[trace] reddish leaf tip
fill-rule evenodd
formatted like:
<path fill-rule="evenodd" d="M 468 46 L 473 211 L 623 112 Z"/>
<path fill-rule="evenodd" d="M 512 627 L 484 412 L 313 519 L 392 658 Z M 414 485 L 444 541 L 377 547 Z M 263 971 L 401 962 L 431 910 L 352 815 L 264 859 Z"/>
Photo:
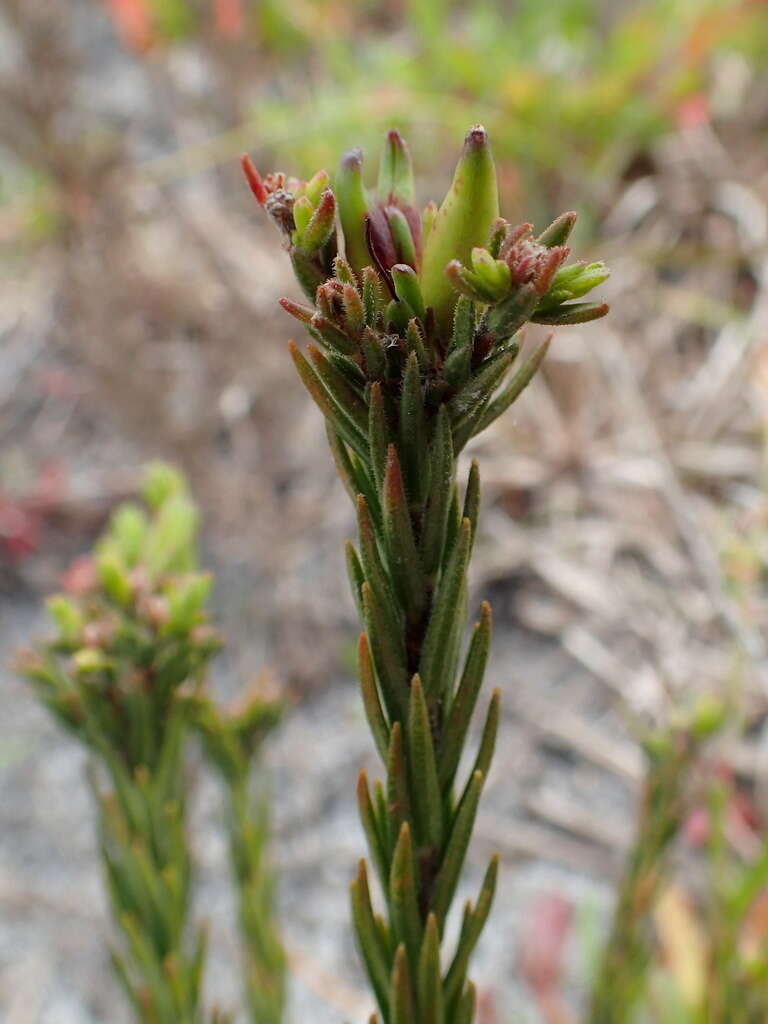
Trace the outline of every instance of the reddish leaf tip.
<path fill-rule="evenodd" d="M 267 192 L 260 175 L 253 162 L 248 154 L 244 154 L 241 158 L 241 166 L 252 193 L 261 206 L 264 207 L 267 199 Z"/>

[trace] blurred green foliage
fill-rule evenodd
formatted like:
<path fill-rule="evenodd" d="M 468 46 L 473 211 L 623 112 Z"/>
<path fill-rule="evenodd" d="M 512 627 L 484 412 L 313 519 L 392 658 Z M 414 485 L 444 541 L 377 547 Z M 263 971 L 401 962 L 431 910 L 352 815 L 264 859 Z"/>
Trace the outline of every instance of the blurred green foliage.
<path fill-rule="evenodd" d="M 267 138 L 301 172 L 331 162 L 337 152 L 353 143 L 366 147 L 390 125 L 409 133 L 417 158 L 428 152 L 432 166 L 439 165 L 445 141 L 455 138 L 467 123 L 482 119 L 492 136 L 507 203 L 525 195 L 526 210 L 545 220 L 558 205 L 561 191 L 577 183 L 581 205 L 593 206 L 648 142 L 686 115 L 685 103 L 697 97 L 705 112 L 715 64 L 729 50 L 757 60 L 768 52 L 767 34 L 756 31 L 765 13 L 760 4 L 731 1 L 652 0 L 642 4 L 609 5 L 595 0 L 519 0 L 515 5 L 492 0 L 459 3 L 448 0 L 409 0 L 394 14 L 389 5 L 316 4 L 315 30 L 305 47 L 315 55 L 307 75 L 282 77 L 273 97 L 261 98 L 254 113 L 260 137 Z"/>
<path fill-rule="evenodd" d="M 518 196 L 535 220 L 549 218 L 576 183 L 584 212 L 597 209 L 618 176 L 626 171 L 648 143 L 673 125 L 709 115 L 718 67 L 729 53 L 738 53 L 756 68 L 768 58 L 768 33 L 759 30 L 766 13 L 761 0 L 652 0 L 609 3 L 604 0 L 400 0 L 394 1 L 306 0 L 289 4 L 251 0 L 109 0 L 113 7 L 143 9 L 155 43 L 236 26 L 228 35 L 235 46 L 256 47 L 252 68 L 258 79 L 253 110 L 253 138 L 268 139 L 272 157 L 302 174 L 335 163 L 338 153 L 354 144 L 369 148 L 388 128 L 397 127 L 411 138 L 417 163 L 447 164 L 447 143 L 481 118 L 493 138 L 505 202 L 514 204 Z"/>

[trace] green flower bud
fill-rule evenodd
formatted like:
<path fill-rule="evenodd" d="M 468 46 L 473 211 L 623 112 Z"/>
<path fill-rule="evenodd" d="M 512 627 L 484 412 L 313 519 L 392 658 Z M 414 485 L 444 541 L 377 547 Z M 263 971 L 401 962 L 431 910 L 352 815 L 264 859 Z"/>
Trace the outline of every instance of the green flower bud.
<path fill-rule="evenodd" d="M 396 201 L 411 205 L 414 200 L 414 180 L 409 148 L 399 133 L 393 130 L 388 133 L 385 149 L 381 159 L 378 183 L 378 192 L 380 200 L 385 203 Z"/>
<path fill-rule="evenodd" d="M 297 199 L 304 195 L 310 202 L 313 208 L 317 207 L 323 192 L 330 188 L 330 180 L 326 170 L 320 170 L 307 182 L 303 184 L 297 189 L 295 194 Z"/>
<path fill-rule="evenodd" d="M 446 275 L 446 266 L 455 259 L 467 265 L 474 247 L 484 245 L 499 214 L 498 192 L 495 168 L 486 131 L 480 126 L 475 126 L 466 136 L 463 154 L 457 166 L 451 187 L 437 213 L 424 248 L 421 276 L 422 290 L 425 303 L 433 308 L 439 330 L 446 337 L 450 335 L 453 313 L 458 296 Z"/>
<path fill-rule="evenodd" d="M 335 184 L 335 192 L 345 245 L 346 259 L 359 275 L 365 267 L 371 265 L 372 261 L 366 239 L 366 226 L 368 215 L 368 205 L 362 179 L 362 152 L 358 149 L 353 149 L 342 158 Z"/>
<path fill-rule="evenodd" d="M 293 208 L 293 212 L 295 227 L 292 240 L 294 245 L 300 245 L 300 239 L 308 226 L 313 214 L 313 207 L 311 202 L 306 196 L 302 196 L 295 201 Z"/>

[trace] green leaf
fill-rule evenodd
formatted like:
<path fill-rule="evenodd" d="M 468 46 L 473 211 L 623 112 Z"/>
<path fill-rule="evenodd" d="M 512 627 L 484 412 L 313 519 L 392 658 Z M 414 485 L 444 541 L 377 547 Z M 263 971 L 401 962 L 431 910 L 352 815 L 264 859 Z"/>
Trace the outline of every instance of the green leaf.
<path fill-rule="evenodd" d="M 367 383 L 367 379 L 365 374 L 358 363 L 354 359 L 336 352 L 328 352 L 327 358 L 332 367 L 336 369 L 345 379 L 355 392 L 362 395 Z M 367 419 L 367 405 L 366 407 L 366 421 Z"/>
<path fill-rule="evenodd" d="M 378 489 L 383 486 L 388 447 L 390 443 L 390 434 L 383 394 L 380 383 L 376 381 L 371 385 L 369 401 L 368 439 L 370 459 Z"/>
<path fill-rule="evenodd" d="M 396 951 L 390 991 L 390 1009 L 389 1020 L 390 1024 L 419 1024 L 415 1014 L 413 998 L 413 990 L 410 978 L 410 972 L 405 947 L 401 944 Z"/>
<path fill-rule="evenodd" d="M 304 357 L 293 343 L 289 343 L 289 350 L 299 375 L 307 390 L 326 419 L 337 434 L 361 457 L 366 457 L 368 452 L 367 440 L 341 411 L 331 397 L 318 376 Z"/>
<path fill-rule="evenodd" d="M 570 211 L 560 215 L 537 238 L 538 243 L 549 248 L 565 244 L 574 226 L 577 219 L 577 213 Z"/>
<path fill-rule="evenodd" d="M 387 761 L 389 742 L 389 729 L 382 708 L 374 673 L 367 635 L 363 632 L 358 639 L 358 666 L 363 702 L 367 720 L 377 748 L 383 761 Z"/>
<path fill-rule="evenodd" d="M 388 856 L 390 857 L 393 852 L 396 839 L 396 833 L 391 827 L 387 799 L 385 794 L 384 787 L 379 779 L 374 784 L 374 802 L 377 819 L 380 824 Z"/>
<path fill-rule="evenodd" d="M 440 850 L 443 836 L 442 801 L 429 715 L 419 675 L 414 675 L 411 682 L 407 737 L 411 790 L 413 798 L 418 843 Z"/>
<path fill-rule="evenodd" d="M 388 449 L 383 488 L 383 504 L 384 526 L 390 569 L 395 587 L 411 622 L 417 622 L 424 608 L 426 597 L 426 587 L 416 544 L 397 451 L 393 444 Z"/>
<path fill-rule="evenodd" d="M 337 352 L 349 357 L 356 356 L 358 349 L 357 342 L 343 331 L 327 316 L 320 312 L 314 312 L 308 327 L 309 333 L 327 349 L 332 352 Z"/>
<path fill-rule="evenodd" d="M 404 943 L 411 963 L 417 964 L 422 938 L 422 925 L 419 911 L 415 867 L 415 860 L 409 825 L 407 821 L 402 821 L 392 860 L 389 882 L 389 903 L 395 939 Z"/>
<path fill-rule="evenodd" d="M 457 631 L 462 630 L 462 593 L 465 586 L 471 538 L 471 523 L 465 519 L 460 528 L 458 539 L 438 586 L 427 631 L 422 649 L 419 671 L 429 701 L 447 692 L 453 680 L 446 679 L 446 672 Z"/>
<path fill-rule="evenodd" d="M 418 1004 L 420 1011 L 419 1024 L 445 1024 L 444 1004 L 440 960 L 440 940 L 438 924 L 434 913 L 429 913 L 419 958 L 418 973 Z"/>
<path fill-rule="evenodd" d="M 365 321 L 369 328 L 377 328 L 382 313 L 383 303 L 382 287 L 380 277 L 372 267 L 366 267 L 362 272 L 363 290 L 362 296 L 365 315 Z"/>
<path fill-rule="evenodd" d="M 409 221 L 401 209 L 395 206 L 387 206 L 384 212 L 399 263 L 415 268 L 418 264 L 418 253 L 417 238 L 415 238 Z"/>
<path fill-rule="evenodd" d="M 300 247 L 310 253 L 314 253 L 321 249 L 328 241 L 332 235 L 335 224 L 335 218 L 336 204 L 334 195 L 330 189 L 326 189 L 320 197 L 319 201 L 303 231 L 300 238 Z M 294 207 L 294 213 L 298 203 Z"/>
<path fill-rule="evenodd" d="M 335 279 L 343 284 L 350 284 L 355 285 L 357 281 L 356 277 L 349 262 L 341 254 L 337 254 L 333 260 L 333 275 Z"/>
<path fill-rule="evenodd" d="M 512 405 L 534 377 L 546 356 L 550 343 L 550 339 L 548 339 L 538 347 L 514 375 L 509 383 L 499 395 L 491 401 L 476 427 L 475 434 L 479 433 L 492 423 Z"/>
<path fill-rule="evenodd" d="M 362 398 L 350 384 L 346 378 L 320 350 L 313 344 L 309 344 L 307 349 L 317 374 L 331 396 L 336 405 L 364 437 L 367 432 L 368 426 L 368 411 Z"/>
<path fill-rule="evenodd" d="M 368 843 L 369 850 L 372 857 L 383 888 L 386 890 L 389 879 L 387 839 L 382 833 L 370 796 L 367 779 L 365 772 L 361 771 L 358 778 L 357 794 L 359 815 Z"/>
<path fill-rule="evenodd" d="M 475 1019 L 476 995 L 476 990 L 473 982 L 468 982 L 465 990 L 461 997 L 454 1020 L 454 1024 L 472 1024 Z"/>
<path fill-rule="evenodd" d="M 402 719 L 407 703 L 407 679 L 406 658 L 402 634 L 398 631 L 393 633 L 389 626 L 387 614 L 367 580 L 361 587 L 364 620 L 367 630 L 377 676 L 381 689 L 382 697 L 390 721 Z"/>
<path fill-rule="evenodd" d="M 413 503 L 418 504 L 423 500 L 424 491 L 428 487 L 430 466 L 427 456 L 426 430 L 424 404 L 419 361 L 415 352 L 411 352 L 407 359 L 401 394 L 399 426 L 400 432 L 399 438 L 408 493 Z"/>
<path fill-rule="evenodd" d="M 466 350 L 471 354 L 473 348 L 476 325 L 476 308 L 473 301 L 464 296 L 460 296 L 457 301 L 454 313 L 453 329 L 450 344 L 448 350 L 449 355 L 458 350 Z"/>
<path fill-rule="evenodd" d="M 393 285 L 397 299 L 409 309 L 408 318 L 415 317 L 423 321 L 425 317 L 425 308 L 417 275 L 414 268 L 405 263 L 398 263 L 393 266 L 391 270 Z"/>
<path fill-rule="evenodd" d="M 476 533 L 479 514 L 480 494 L 480 488 L 479 467 L 476 460 L 472 460 L 465 495 L 464 506 L 462 516 L 470 521 L 471 527 L 471 542 L 473 545 Z"/>
<path fill-rule="evenodd" d="M 361 344 L 367 375 L 371 380 L 382 381 L 386 375 L 386 359 L 379 334 L 371 328 L 366 327 L 362 335 Z"/>
<path fill-rule="evenodd" d="M 406 330 L 406 347 L 409 354 L 415 353 L 421 373 L 427 375 L 431 365 L 430 356 L 426 348 L 421 328 L 418 321 L 413 317 L 408 323 Z"/>
<path fill-rule="evenodd" d="M 502 341 L 512 337 L 532 316 L 540 300 L 540 296 L 534 284 L 527 284 L 514 291 L 510 296 L 488 310 L 487 317 L 487 327 Z"/>
<path fill-rule="evenodd" d="M 477 411 L 478 405 L 488 400 L 511 365 L 515 356 L 509 352 L 502 355 L 485 361 L 462 389 L 452 398 L 448 404 L 455 432 L 467 418 Z"/>
<path fill-rule="evenodd" d="M 457 948 L 446 978 L 445 987 L 445 1000 L 449 1008 L 453 1007 L 464 987 L 469 961 L 487 920 L 493 901 L 497 881 L 499 857 L 493 856 L 485 875 L 474 910 L 468 902 L 465 908 L 462 926 Z"/>
<path fill-rule="evenodd" d="M 317 259 L 317 254 L 300 248 L 292 247 L 290 251 L 290 258 L 294 275 L 304 294 L 310 301 L 314 301 L 317 289 L 323 283 L 327 275 Z"/>
<path fill-rule="evenodd" d="M 362 859 L 359 864 L 358 875 L 350 886 L 352 914 L 354 927 L 359 949 L 376 997 L 383 1014 L 387 1014 L 389 1002 L 389 973 L 385 955 L 374 919 L 371 903 L 365 863 Z"/>
<path fill-rule="evenodd" d="M 346 564 L 351 590 L 361 618 L 364 614 L 361 591 L 362 587 L 365 582 L 365 575 L 358 555 L 351 541 L 345 541 L 345 548 Z"/>
<path fill-rule="evenodd" d="M 366 578 L 374 593 L 386 619 L 386 627 L 393 634 L 402 632 L 402 614 L 394 593 L 390 577 L 382 562 L 368 509 L 367 503 L 363 495 L 358 495 L 356 504 L 362 566 Z"/>
<path fill-rule="evenodd" d="M 353 503 L 361 491 L 356 481 L 350 456 L 345 444 L 329 422 L 325 420 L 327 438 L 338 474 Z"/>
<path fill-rule="evenodd" d="M 449 415 L 446 406 L 441 404 L 437 416 L 437 422 L 429 456 L 431 471 L 430 489 L 421 546 L 424 569 L 431 583 L 443 560 L 449 512 L 453 496 L 454 462 L 452 435 Z"/>
<path fill-rule="evenodd" d="M 478 751 L 472 773 L 481 772 L 483 779 L 487 777 L 494 751 L 500 716 L 500 692 L 497 688 L 493 692 L 489 706 Z"/>
<path fill-rule="evenodd" d="M 444 793 L 448 792 L 454 780 L 468 730 L 482 683 L 490 647 L 492 627 L 491 609 L 487 602 L 482 603 L 480 620 L 475 626 L 461 679 L 452 702 L 444 728 L 440 761 L 440 778 Z"/>
<path fill-rule="evenodd" d="M 398 720 L 393 724 L 390 734 L 390 743 L 387 762 L 387 797 L 388 815 L 392 829 L 392 836 L 399 838 L 402 825 L 412 818 L 408 781 L 403 745 L 402 728 Z"/>
<path fill-rule="evenodd" d="M 458 454 L 471 437 L 477 432 L 477 425 L 480 421 L 495 390 L 514 361 L 517 354 L 517 346 L 498 353 L 484 364 L 482 368 L 463 390 L 464 398 L 462 403 L 463 411 L 457 408 L 453 421 L 453 434 L 454 452 Z M 473 382 L 477 382 L 479 386 L 472 398 Z"/>
<path fill-rule="evenodd" d="M 478 805 L 483 783 L 483 775 L 477 771 L 470 781 L 455 813 L 449 837 L 435 884 L 432 906 L 440 925 L 444 923 L 454 895 L 473 829 Z"/>
<path fill-rule="evenodd" d="M 348 333 L 357 339 L 361 336 L 365 323 L 365 312 L 360 294 L 356 286 L 352 284 L 344 284 L 342 292 L 342 299 L 345 317 L 345 326 Z"/>
<path fill-rule="evenodd" d="M 604 317 L 610 311 L 607 303 L 583 302 L 585 303 L 569 303 L 551 308 L 536 314 L 531 317 L 532 322 L 548 325 L 571 325 L 585 323 Z"/>

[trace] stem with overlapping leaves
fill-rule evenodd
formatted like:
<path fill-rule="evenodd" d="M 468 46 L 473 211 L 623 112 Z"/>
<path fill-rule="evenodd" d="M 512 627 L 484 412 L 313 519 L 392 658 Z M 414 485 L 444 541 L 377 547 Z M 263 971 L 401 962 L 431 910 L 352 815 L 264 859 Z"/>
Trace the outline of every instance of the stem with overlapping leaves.
<path fill-rule="evenodd" d="M 275 926 L 274 874 L 268 855 L 269 815 L 265 792 L 254 792 L 254 765 L 258 764 L 262 741 L 280 719 L 283 709 L 277 701 L 265 699 L 256 688 L 226 711 L 220 709 L 204 694 L 195 701 L 194 721 L 210 761 L 218 770 L 226 792 L 225 819 L 229 843 L 230 863 L 237 896 L 237 913 L 241 936 L 243 988 L 251 1024 L 282 1024 L 285 1003 L 285 954 Z"/>
<path fill-rule="evenodd" d="M 91 755 L 91 780 L 98 810 L 100 850 L 114 918 L 122 941 L 112 953 L 112 963 L 135 1015 L 144 1024 L 225 1024 L 224 1014 L 203 1012 L 201 988 L 206 949 L 205 931 L 191 923 L 191 866 L 186 817 L 185 735 L 189 724 L 189 698 L 201 687 L 205 670 L 220 641 L 208 624 L 205 604 L 211 579 L 196 571 L 197 512 L 180 476 L 168 467 L 158 465 L 149 470 L 144 493 L 149 512 L 132 503 L 117 510 L 92 559 L 73 582 L 70 594 L 52 597 L 48 605 L 57 630 L 53 641 L 21 655 L 19 669 L 55 717 L 83 743 Z"/>
<path fill-rule="evenodd" d="M 465 905 L 458 943 L 452 951 L 443 950 L 443 931 L 456 891 L 494 749 L 499 717 L 499 692 L 492 694 L 471 769 L 459 772 L 471 720 L 479 697 L 491 639 L 491 611 L 484 603 L 465 652 L 461 652 L 467 611 L 467 572 L 476 534 L 480 497 L 478 464 L 473 463 L 466 480 L 457 480 L 457 459 L 464 446 L 515 401 L 542 364 L 546 342 L 521 362 L 516 334 L 528 320 L 548 324 L 582 323 L 606 314 L 607 306 L 576 301 L 608 275 L 603 264 L 564 265 L 575 214 L 564 214 L 536 238 L 529 223 L 514 227 L 499 217 L 495 170 L 486 133 L 478 126 L 469 131 L 451 187 L 440 208 L 430 203 L 420 217 L 415 207 L 409 151 L 396 131 L 389 134 L 375 193 L 364 188 L 360 151 L 345 155 L 332 186 L 325 171 L 302 183 L 277 173 L 262 180 L 247 157 L 243 167 L 254 195 L 280 228 L 298 280 L 311 305 L 282 299 L 283 307 L 305 325 L 313 340 L 305 354 L 290 346 L 298 373 L 325 418 L 330 448 L 357 513 L 358 545 L 347 544 L 348 571 L 364 627 L 358 650 L 361 691 L 370 728 L 385 769 L 385 781 L 371 787 L 363 772 L 357 784 L 360 814 L 385 902 L 384 915 L 374 911 L 365 861 L 352 885 L 352 913 L 359 946 L 384 1024 L 468 1024 L 474 1017 L 475 991 L 468 977 L 469 960 L 487 919 L 496 885 L 497 860 L 490 862 L 476 900 Z"/>

